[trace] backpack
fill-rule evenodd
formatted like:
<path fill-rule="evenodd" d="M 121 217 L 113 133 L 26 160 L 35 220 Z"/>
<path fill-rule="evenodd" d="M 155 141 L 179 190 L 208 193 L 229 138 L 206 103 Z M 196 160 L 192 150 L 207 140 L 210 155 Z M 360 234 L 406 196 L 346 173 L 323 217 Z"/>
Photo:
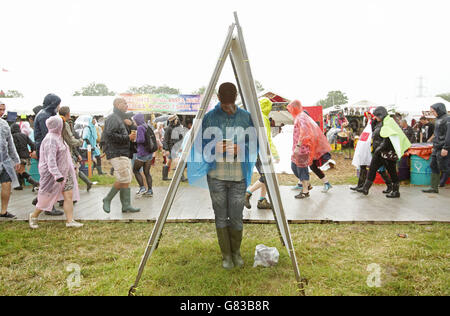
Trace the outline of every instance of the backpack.
<path fill-rule="evenodd" d="M 150 126 L 147 126 L 147 128 L 145 134 L 145 148 L 149 153 L 153 153 L 157 151 L 158 149 L 158 147 L 155 134 Z"/>

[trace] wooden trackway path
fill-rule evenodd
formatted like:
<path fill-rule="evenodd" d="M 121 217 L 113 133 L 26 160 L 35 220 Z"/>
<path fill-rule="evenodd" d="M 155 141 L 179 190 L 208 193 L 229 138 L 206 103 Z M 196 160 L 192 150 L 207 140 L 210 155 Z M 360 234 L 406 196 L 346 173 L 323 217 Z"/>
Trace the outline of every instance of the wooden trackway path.
<path fill-rule="evenodd" d="M 293 199 L 299 191 L 294 191 L 289 187 L 280 187 L 283 203 L 287 217 L 290 223 L 325 223 L 329 222 L 346 223 L 418 223 L 443 222 L 450 223 L 450 187 L 443 188 L 439 195 L 428 195 L 421 192 L 422 187 L 401 187 L 401 199 L 387 199 L 381 192 L 385 186 L 374 186 L 367 197 L 349 190 L 348 186 L 335 186 L 328 194 L 321 193 L 322 186 L 317 186 L 312 190 L 310 199 L 300 200 Z M 140 213 L 121 213 L 119 194 L 113 200 L 111 214 L 105 214 L 102 209 L 102 199 L 110 189 L 106 187 L 95 187 L 88 193 L 82 190 L 81 195 L 81 201 L 75 205 L 74 213 L 75 219 L 85 221 L 155 221 L 160 211 L 167 187 L 160 187 L 154 188 L 154 196 L 150 198 L 135 198 L 134 193 L 138 188 L 132 188 L 133 206 L 142 208 Z M 196 222 L 213 221 L 214 217 L 208 190 L 182 186 L 179 189 L 168 218 L 168 222 Z M 8 210 L 17 216 L 17 220 L 27 220 L 29 213 L 33 211 L 32 200 L 36 194 L 27 188 L 23 191 L 13 191 Z M 258 191 L 252 198 L 252 210 L 244 209 L 244 223 L 273 223 L 274 219 L 271 210 L 258 210 L 256 206 L 259 195 Z M 51 217 L 42 214 L 39 220 L 63 220 L 65 216 Z"/>

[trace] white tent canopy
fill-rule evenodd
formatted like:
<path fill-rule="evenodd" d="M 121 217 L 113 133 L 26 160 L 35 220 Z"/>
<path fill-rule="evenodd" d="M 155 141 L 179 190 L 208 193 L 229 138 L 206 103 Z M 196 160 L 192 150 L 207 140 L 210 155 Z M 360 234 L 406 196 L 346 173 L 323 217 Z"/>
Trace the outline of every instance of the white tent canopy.
<path fill-rule="evenodd" d="M 371 108 L 375 108 L 379 106 L 380 105 L 376 103 L 368 100 L 360 100 L 360 101 L 352 103 L 349 102 L 349 103 L 341 105 L 336 105 L 332 107 L 327 108 L 323 110 L 323 114 L 326 115 L 330 113 L 330 112 L 343 111 L 346 109 L 348 110 L 353 109 L 355 110 L 358 109 L 360 113 L 360 115 L 362 115 L 361 111 L 362 112 Z"/>
<path fill-rule="evenodd" d="M 442 98 L 438 97 L 418 97 L 416 98 L 412 98 L 404 99 L 400 101 L 395 104 L 395 109 L 399 114 L 400 112 L 410 125 L 412 119 L 419 120 L 422 115 L 423 117 L 423 111 L 430 111 L 430 106 L 436 103 L 443 103 L 446 107 L 448 112 L 450 109 L 450 103 Z"/>
<path fill-rule="evenodd" d="M 113 108 L 113 101 L 116 96 L 73 96 L 71 97 L 61 97 L 61 106 L 69 106 L 71 110 L 71 114 L 77 116 L 82 115 L 105 116 L 111 113 Z M 37 106 L 42 104 L 43 99 L 31 98 L 0 98 L 0 101 L 6 105 L 6 111 L 16 112 L 20 115 L 32 115 L 34 114 L 32 109 Z"/>

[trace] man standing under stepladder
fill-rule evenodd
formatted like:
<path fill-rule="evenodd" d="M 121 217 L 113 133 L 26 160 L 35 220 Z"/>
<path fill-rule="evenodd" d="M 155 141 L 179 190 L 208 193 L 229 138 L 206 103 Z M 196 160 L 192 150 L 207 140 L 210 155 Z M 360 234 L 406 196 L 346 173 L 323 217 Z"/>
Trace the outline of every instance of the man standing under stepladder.
<path fill-rule="evenodd" d="M 141 210 L 131 206 L 131 194 L 129 186 L 132 180 L 132 174 L 133 176 L 131 161 L 130 157 L 131 143 L 136 140 L 136 133 L 132 132 L 129 134 L 126 126 L 124 120 L 128 118 L 126 114 L 128 107 L 125 99 L 121 98 L 116 98 L 113 103 L 114 107 L 112 114 L 106 118 L 105 127 L 103 134 L 104 146 L 104 151 L 114 170 L 116 177 L 116 181 L 108 194 L 103 200 L 103 209 L 106 213 L 110 213 L 112 200 L 119 191 L 122 208 L 122 212 L 138 212 Z"/>
<path fill-rule="evenodd" d="M 430 167 L 432 171 L 431 178 L 431 188 L 427 190 L 421 190 L 425 193 L 439 193 L 439 185 L 441 178 L 440 174 L 442 171 L 443 177 L 443 181 L 444 185 L 449 175 L 449 161 L 450 139 L 450 116 L 448 116 L 446 106 L 442 103 L 433 104 L 430 109 L 432 113 L 436 116 L 433 144 L 433 151 L 431 157 Z"/>
<path fill-rule="evenodd" d="M 252 173 L 258 153 L 256 132 L 249 112 L 239 108 L 235 104 L 237 93 L 236 85 L 230 83 L 223 83 L 219 88 L 218 96 L 220 103 L 205 115 L 202 122 L 201 134 L 196 137 L 188 164 L 188 177 L 190 184 L 209 188 L 212 205 L 215 215 L 215 222 L 218 240 L 223 260 L 222 265 L 226 270 L 235 267 L 242 267 L 244 263 L 240 253 L 243 231 L 243 213 L 246 188 L 250 185 Z"/>

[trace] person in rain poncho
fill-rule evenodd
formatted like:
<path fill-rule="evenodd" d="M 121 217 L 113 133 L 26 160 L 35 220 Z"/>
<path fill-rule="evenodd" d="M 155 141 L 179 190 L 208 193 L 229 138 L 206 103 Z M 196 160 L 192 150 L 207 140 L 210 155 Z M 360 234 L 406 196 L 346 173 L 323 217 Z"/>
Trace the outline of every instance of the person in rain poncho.
<path fill-rule="evenodd" d="M 301 199 L 309 197 L 309 190 L 312 189 L 309 182 L 310 178 L 308 168 L 310 166 L 317 172 L 316 168 L 331 150 L 331 148 L 325 136 L 322 132 L 320 128 L 308 114 L 304 111 L 300 101 L 294 99 L 287 107 L 288 110 L 294 118 L 293 145 L 291 160 L 291 167 L 293 172 L 302 183 L 302 190 L 295 198 Z M 317 175 L 321 178 L 325 185 L 324 192 L 328 191 L 331 186 L 324 175 L 319 173 Z"/>
<path fill-rule="evenodd" d="M 382 166 L 385 166 L 390 176 L 392 183 L 392 191 L 385 197 L 392 198 L 396 198 L 400 197 L 399 187 L 400 185 L 396 165 L 397 161 L 401 158 L 406 150 L 412 145 L 399 126 L 392 117 L 389 116 L 386 108 L 379 106 L 374 111 L 374 116 L 376 120 L 382 124 L 380 129 L 375 129 L 373 137 L 375 143 L 376 138 L 381 136 L 382 140 L 379 144 L 374 144 L 374 151 L 367 178 L 362 188 L 355 190 L 366 195 L 367 195 L 375 179 L 377 170 Z"/>
<path fill-rule="evenodd" d="M 271 209 L 272 205 L 267 201 L 266 197 L 267 193 L 267 189 L 265 183 L 265 177 L 262 171 L 262 165 L 259 157 L 255 165 L 261 178 L 257 182 L 247 189 L 245 196 L 245 208 L 251 209 L 250 199 L 252 195 L 256 190 L 261 189 L 261 195 L 257 205 L 257 209 Z M 275 163 L 279 163 L 280 159 L 278 152 L 275 146 L 272 141 L 271 123 L 268 116 L 272 109 L 272 102 L 267 98 L 261 98 L 259 101 L 260 106 L 263 117 L 271 153 L 275 162 Z"/>
<path fill-rule="evenodd" d="M 450 134 L 450 117 L 447 113 L 447 109 L 443 103 L 436 103 L 429 108 L 436 118 L 435 125 L 433 143 L 433 151 L 431 157 L 430 167 L 432 172 L 431 177 L 431 188 L 427 190 L 423 190 L 424 193 L 439 193 L 439 185 L 444 187 L 450 172 L 449 168 Z M 440 174 L 442 171 L 442 177 L 440 180 Z"/>
<path fill-rule="evenodd" d="M 249 112 L 239 108 L 235 104 L 237 93 L 236 85 L 230 83 L 223 83 L 219 88 L 218 97 L 220 102 L 203 117 L 201 129 L 195 140 L 188 163 L 188 180 L 191 185 L 203 187 L 209 187 L 210 194 L 215 215 L 215 222 L 218 240 L 222 255 L 222 267 L 226 269 L 243 266 L 244 262 L 240 254 L 240 248 L 242 240 L 243 226 L 243 212 L 246 188 L 250 185 L 252 173 L 258 152 L 257 135 Z"/>
<path fill-rule="evenodd" d="M 0 218 L 8 218 L 12 219 L 16 216 L 7 211 L 12 187 L 17 187 L 19 183 L 16 173 L 20 167 L 20 159 L 15 147 L 14 143 L 8 123 L 1 118 L 5 110 L 5 105 L 0 103 L 0 172 L 1 194 L 1 209 Z"/>
<path fill-rule="evenodd" d="M 59 109 L 61 103 L 61 99 L 57 95 L 53 94 L 48 94 L 44 99 L 42 109 L 40 109 L 35 118 L 34 123 L 34 133 L 36 149 L 36 153 L 39 160 L 40 151 L 40 147 L 41 143 L 47 134 L 48 130 L 46 124 L 47 119 L 51 117 L 56 115 Z M 65 213 L 53 207 L 51 211 L 45 211 L 45 214 L 51 216 L 60 216 Z M 35 198 L 32 204 L 36 205 L 37 201 Z M 37 111 L 40 107 L 36 107 L 32 110 Z"/>
<path fill-rule="evenodd" d="M 82 133 L 82 139 L 84 140 L 82 148 L 87 150 L 88 145 L 91 145 L 91 151 L 93 159 L 93 162 L 95 162 L 95 167 L 99 175 L 103 174 L 101 165 L 101 153 L 99 148 L 97 144 L 98 135 L 97 130 L 95 124 L 96 123 L 94 118 L 90 116 L 83 117 L 84 125 L 85 126 Z"/>
<path fill-rule="evenodd" d="M 84 225 L 73 220 L 73 202 L 79 200 L 78 182 L 69 147 L 65 143 L 62 136 L 63 126 L 63 119 L 59 116 L 52 116 L 46 122 L 48 132 L 41 144 L 39 165 L 40 181 L 40 187 L 38 193 L 38 201 L 35 212 L 29 215 L 29 227 L 33 229 L 38 229 L 38 217 L 42 211 L 50 211 L 57 200 L 64 200 L 64 210 L 66 217 L 66 227 L 81 227 Z"/>

